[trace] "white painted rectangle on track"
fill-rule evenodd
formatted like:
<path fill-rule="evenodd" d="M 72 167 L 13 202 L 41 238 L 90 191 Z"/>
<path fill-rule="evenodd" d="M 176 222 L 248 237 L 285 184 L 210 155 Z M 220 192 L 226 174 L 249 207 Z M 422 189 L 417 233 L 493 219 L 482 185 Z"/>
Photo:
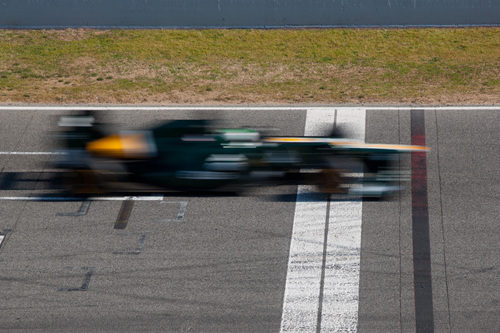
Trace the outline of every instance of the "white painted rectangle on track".
<path fill-rule="evenodd" d="M 311 187 L 299 186 L 290 249 L 281 326 L 280 332 L 352 332 L 357 330 L 358 311 L 362 201 L 333 201 L 329 203 L 327 196 L 319 197 Z M 364 141 L 365 137 L 365 109 L 357 108 L 338 110 L 330 108 L 308 110 L 306 121 L 305 135 L 321 135 L 328 126 L 335 124 L 345 128 L 349 137 Z"/>

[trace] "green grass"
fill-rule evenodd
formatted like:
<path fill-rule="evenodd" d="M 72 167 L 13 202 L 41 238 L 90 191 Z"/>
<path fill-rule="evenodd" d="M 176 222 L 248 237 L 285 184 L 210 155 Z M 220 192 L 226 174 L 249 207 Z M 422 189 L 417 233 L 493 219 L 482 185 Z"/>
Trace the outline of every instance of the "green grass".
<path fill-rule="evenodd" d="M 500 103 L 500 28 L 468 28 L 464 29 L 321 29 L 295 30 L 86 30 L 0 30 L 0 102 L 9 102 L 82 103 L 88 102 L 131 103 L 245 103 L 258 102 L 281 103 L 341 103 L 345 102 L 380 103 Z"/>

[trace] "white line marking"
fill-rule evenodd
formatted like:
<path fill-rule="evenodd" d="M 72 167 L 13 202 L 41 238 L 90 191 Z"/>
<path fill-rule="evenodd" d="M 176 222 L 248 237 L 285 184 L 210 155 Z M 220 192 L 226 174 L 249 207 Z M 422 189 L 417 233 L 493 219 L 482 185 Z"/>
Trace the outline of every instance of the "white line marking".
<path fill-rule="evenodd" d="M 289 256 L 280 332 L 316 332 L 323 257 L 323 249 L 327 202 L 324 200 L 316 201 L 311 186 L 299 186 L 298 191 Z M 324 123 L 333 124 L 335 114 L 333 109 L 313 110 L 307 110 L 305 130 L 305 135 L 315 135 L 324 130 Z"/>
<path fill-rule="evenodd" d="M 359 288 L 362 209 L 362 201 L 332 201 L 330 205 L 329 224 L 328 231 L 322 311 L 321 332 L 356 332 L 358 320 L 358 310 Z M 363 109 L 347 111 L 341 111 L 337 112 L 337 123 L 349 125 L 350 136 L 361 141 L 365 141 L 365 113 Z M 355 171 L 362 172 L 360 165 L 360 170 Z"/>
<path fill-rule="evenodd" d="M 5 238 L 5 235 L 4 234 L 0 234 L 0 248 Z"/>
<path fill-rule="evenodd" d="M 164 106 L 166 107 L 158 106 L 93 106 L 89 105 L 87 106 L 0 106 L 0 111 L 67 111 L 78 110 L 115 111 L 161 111 L 184 110 L 188 110 L 192 111 L 199 110 L 291 110 L 295 111 L 309 109 L 306 107 L 287 106 L 265 107 L 253 106 L 248 107 L 240 106 L 181 106 L 177 107 L 173 106 Z"/>
<path fill-rule="evenodd" d="M 321 107 L 303 106 L 225 106 L 137 106 L 94 106 L 90 105 L 80 106 L 46 106 L 0 106 L 0 111 L 61 111 L 84 110 L 111 111 L 165 111 L 184 110 L 188 111 L 207 110 L 223 110 L 227 111 L 234 110 L 260 110 L 264 111 L 269 110 L 295 111 L 302 110 L 322 110 L 329 109 L 346 110 L 359 109 L 359 106 L 354 107 L 338 105 L 333 105 Z M 500 111 L 500 106 L 490 105 L 486 105 L 466 106 L 462 105 L 452 106 L 387 106 L 382 105 L 378 106 L 364 106 L 363 109 L 368 110 L 410 110 L 414 109 L 433 110 L 483 110 Z"/>
<path fill-rule="evenodd" d="M 15 201 L 81 201 L 84 199 L 81 197 L 61 197 L 39 196 L 26 196 L 22 197 L 10 196 L 0 197 L 0 200 Z M 165 198 L 162 196 L 122 196 L 120 197 L 91 197 L 85 198 L 85 200 L 92 201 L 123 201 L 127 200 L 138 201 L 161 201 Z"/>
<path fill-rule="evenodd" d="M 0 155 L 65 155 L 68 153 L 62 152 L 14 152 L 0 151 Z"/>

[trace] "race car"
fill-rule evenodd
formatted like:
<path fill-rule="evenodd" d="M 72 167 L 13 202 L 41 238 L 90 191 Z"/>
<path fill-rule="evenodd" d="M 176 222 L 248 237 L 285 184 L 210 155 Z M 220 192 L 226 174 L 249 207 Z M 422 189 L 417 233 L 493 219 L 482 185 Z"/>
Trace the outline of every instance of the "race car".
<path fill-rule="evenodd" d="M 247 187 L 274 184 L 315 185 L 319 192 L 364 197 L 380 198 L 393 194 L 399 189 L 402 173 L 394 166 L 400 154 L 413 151 L 426 151 L 426 147 L 401 145 L 369 144 L 345 138 L 337 131 L 326 137 L 293 137 L 265 135 L 255 128 L 213 128 L 212 122 L 207 120 L 170 120 L 148 129 L 120 131 L 109 134 L 104 132 L 105 124 L 98 121 L 96 112 L 86 111 L 73 115 L 61 117 L 58 123 L 61 129 L 58 136 L 64 152 L 56 167 L 66 170 L 66 183 L 72 192 L 80 195 L 141 190 L 198 192 L 203 191 L 241 191 Z"/>

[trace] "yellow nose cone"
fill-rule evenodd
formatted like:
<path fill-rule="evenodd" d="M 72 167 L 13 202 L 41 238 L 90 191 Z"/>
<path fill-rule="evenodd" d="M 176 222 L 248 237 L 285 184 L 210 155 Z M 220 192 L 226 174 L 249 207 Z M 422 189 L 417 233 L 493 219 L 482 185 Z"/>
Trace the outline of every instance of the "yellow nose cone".
<path fill-rule="evenodd" d="M 115 158 L 143 158 L 148 156 L 149 152 L 148 146 L 143 133 L 138 134 L 112 135 L 88 143 L 86 146 L 87 151 L 94 155 Z"/>

